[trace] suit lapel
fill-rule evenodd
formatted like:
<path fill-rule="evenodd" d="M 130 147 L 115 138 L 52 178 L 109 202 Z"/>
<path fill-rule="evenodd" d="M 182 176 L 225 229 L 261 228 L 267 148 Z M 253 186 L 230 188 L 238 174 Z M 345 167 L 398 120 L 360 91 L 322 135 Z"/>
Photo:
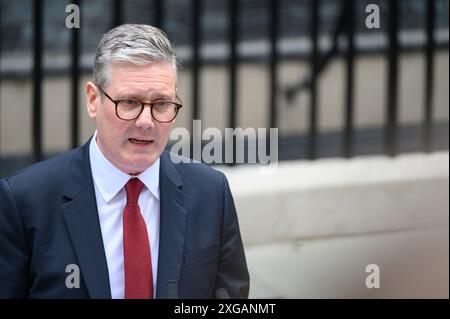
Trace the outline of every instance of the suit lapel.
<path fill-rule="evenodd" d="M 69 178 L 63 191 L 63 195 L 68 201 L 61 206 L 66 223 L 79 264 L 80 272 L 85 284 L 90 298 L 111 298 L 109 279 L 106 258 L 98 215 L 93 182 L 91 173 L 89 157 L 89 140 L 80 149 L 76 150 L 70 164 Z"/>
<path fill-rule="evenodd" d="M 186 201 L 186 197 L 182 190 L 182 181 L 174 165 L 171 161 L 168 153 L 164 152 L 161 156 L 160 177 L 160 235 L 158 265 L 157 287 L 156 298 L 168 298 L 167 281 L 175 281 L 179 284 L 179 280 L 183 258 L 185 236 L 186 230 L 186 209 L 187 205 Z"/>
<path fill-rule="evenodd" d="M 68 201 L 61 207 L 80 267 L 80 271 L 90 298 L 111 298 L 109 278 L 106 258 L 96 204 L 95 193 L 91 172 L 89 157 L 89 140 L 80 149 L 76 150 L 70 164 L 69 178 L 62 194 Z M 168 154 L 164 152 L 161 156 L 160 177 L 160 235 L 158 263 L 157 288 L 156 298 L 169 298 L 166 284 L 169 280 L 179 282 L 183 256 L 186 231 L 187 208 L 186 197 L 182 189 L 182 180 Z"/>

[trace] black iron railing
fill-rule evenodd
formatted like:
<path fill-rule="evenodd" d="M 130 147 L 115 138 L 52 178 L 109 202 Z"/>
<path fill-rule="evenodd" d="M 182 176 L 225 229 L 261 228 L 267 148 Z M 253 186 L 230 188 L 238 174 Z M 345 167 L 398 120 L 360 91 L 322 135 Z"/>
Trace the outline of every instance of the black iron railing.
<path fill-rule="evenodd" d="M 267 32 L 270 48 L 267 61 L 269 81 L 268 104 L 268 127 L 279 127 L 279 109 L 277 102 L 279 95 L 290 99 L 301 90 L 307 90 L 310 97 L 309 104 L 308 133 L 297 141 L 302 148 L 302 158 L 314 159 L 318 157 L 318 149 L 319 79 L 322 72 L 336 55 L 343 54 L 345 63 L 344 123 L 340 138 L 335 137 L 333 141 L 340 145 L 340 156 L 349 158 L 355 155 L 354 101 L 355 89 L 355 58 L 359 53 L 355 44 L 356 27 L 355 23 L 357 0 L 340 1 L 341 7 L 332 38 L 332 45 L 328 52 L 319 49 L 319 27 L 321 23 L 320 9 L 323 4 L 322 0 L 312 0 L 308 2 L 310 19 L 309 32 L 311 47 L 309 54 L 310 74 L 298 83 L 293 83 L 287 87 L 280 87 L 277 74 L 282 56 L 279 49 L 281 34 L 281 2 L 276 0 L 267 0 L 268 17 Z M 389 0 L 388 5 L 388 43 L 386 54 L 388 69 L 386 80 L 386 115 L 384 128 L 382 133 L 384 153 L 394 157 L 398 152 L 398 106 L 399 56 L 401 49 L 398 38 L 399 30 L 399 0 Z M 43 4 L 45 0 L 33 0 L 33 11 L 32 122 L 32 161 L 40 161 L 43 157 L 42 85 L 43 75 Z M 436 43 L 434 36 L 436 21 L 435 0 L 423 0 L 426 8 L 424 13 L 426 20 L 424 54 L 425 58 L 424 103 L 421 144 L 421 150 L 428 152 L 432 150 L 433 126 L 434 55 L 436 51 Z M 237 74 L 240 62 L 238 51 L 239 35 L 239 17 L 243 0 L 231 0 L 227 2 L 228 35 L 229 55 L 226 63 L 229 75 L 228 112 L 227 126 L 234 128 L 238 123 L 238 110 L 239 78 Z M 192 105 L 191 119 L 201 119 L 201 82 L 200 71 L 205 63 L 202 59 L 200 49 L 203 43 L 201 22 L 204 14 L 205 0 L 191 0 L 191 54 L 189 65 L 191 71 Z M 70 103 L 71 107 L 70 144 L 73 148 L 80 144 L 79 91 L 80 76 L 83 71 L 80 66 L 81 46 L 79 29 L 73 27 L 71 31 L 70 52 Z M 165 2 L 160 0 L 153 1 L 154 16 L 149 18 L 149 23 L 164 29 L 166 19 Z M 124 0 L 112 0 L 112 27 L 124 23 Z M 280 147 L 295 148 L 293 137 L 280 137 Z M 339 36 L 346 37 L 347 43 L 345 51 L 339 50 L 337 43 Z M 81 7 L 90 5 L 87 1 L 75 0 L 71 2 Z M 2 38 L 0 34 L 0 49 L 2 44 Z"/>

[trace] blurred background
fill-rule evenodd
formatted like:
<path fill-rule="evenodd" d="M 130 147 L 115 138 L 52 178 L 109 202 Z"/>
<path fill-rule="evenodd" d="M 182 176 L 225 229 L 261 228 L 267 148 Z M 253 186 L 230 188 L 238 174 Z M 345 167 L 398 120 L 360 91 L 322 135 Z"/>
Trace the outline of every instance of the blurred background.
<path fill-rule="evenodd" d="M 162 28 L 173 42 L 182 65 L 179 83 L 179 94 L 184 104 L 175 126 L 192 130 L 192 119 L 202 119 L 202 128 L 278 128 L 278 164 L 275 169 L 253 164 L 214 165 L 227 175 L 235 198 L 251 276 L 251 298 L 448 298 L 449 249 L 448 245 L 449 137 L 449 0 L 229 0 L 97 0 L 93 1 L 33 0 L 0 0 L 0 178 L 33 163 L 79 146 L 91 136 L 95 128 L 85 112 L 85 83 L 90 77 L 94 53 L 101 36 L 112 27 L 124 23 L 146 23 Z M 76 3 L 80 9 L 80 29 L 66 28 L 66 7 Z M 374 263 L 380 268 L 380 288 L 366 287 L 366 267 Z M 366 21 L 373 11 L 365 12 L 371 3 L 379 9 L 379 27 L 369 28 Z M 247 137 L 246 146 L 253 146 L 256 141 Z"/>

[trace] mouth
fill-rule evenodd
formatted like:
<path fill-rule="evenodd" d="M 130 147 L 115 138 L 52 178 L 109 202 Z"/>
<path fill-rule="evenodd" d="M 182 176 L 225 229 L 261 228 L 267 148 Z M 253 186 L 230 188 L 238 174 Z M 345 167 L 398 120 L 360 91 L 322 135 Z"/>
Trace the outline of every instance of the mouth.
<path fill-rule="evenodd" d="M 152 143 L 153 141 L 154 140 L 142 139 L 130 138 L 128 139 L 131 143 L 139 145 L 147 145 Z"/>

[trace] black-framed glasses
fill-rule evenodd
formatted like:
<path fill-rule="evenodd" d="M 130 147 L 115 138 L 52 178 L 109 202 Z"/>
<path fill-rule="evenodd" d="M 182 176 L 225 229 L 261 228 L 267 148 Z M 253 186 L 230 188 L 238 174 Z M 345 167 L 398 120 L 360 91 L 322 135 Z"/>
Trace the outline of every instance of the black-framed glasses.
<path fill-rule="evenodd" d="M 167 123 L 173 121 L 176 117 L 183 104 L 170 101 L 160 100 L 153 102 L 149 103 L 145 103 L 139 100 L 132 98 L 121 99 L 115 100 L 110 97 L 106 92 L 99 88 L 99 89 L 109 100 L 115 104 L 115 108 L 116 116 L 120 119 L 127 121 L 135 120 L 139 117 L 143 110 L 145 105 L 149 105 L 150 106 L 152 118 L 156 121 L 162 123 Z M 179 100 L 178 95 L 177 98 Z"/>

